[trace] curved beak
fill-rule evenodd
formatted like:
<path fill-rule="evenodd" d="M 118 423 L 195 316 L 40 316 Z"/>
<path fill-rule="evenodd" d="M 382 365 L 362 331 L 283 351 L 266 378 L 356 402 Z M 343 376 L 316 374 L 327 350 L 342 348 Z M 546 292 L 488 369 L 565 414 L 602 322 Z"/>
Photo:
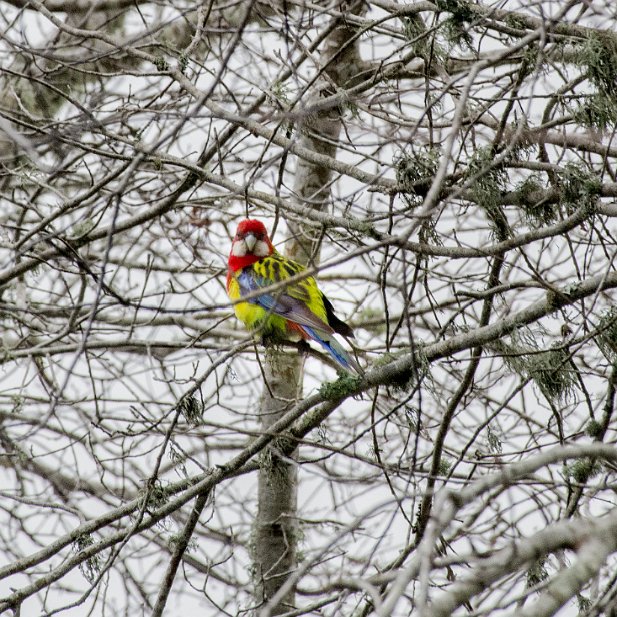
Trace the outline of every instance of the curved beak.
<path fill-rule="evenodd" d="M 249 252 L 253 252 L 253 250 L 257 242 L 257 239 L 255 235 L 251 233 L 249 233 L 244 237 L 244 241 L 246 245 Z"/>

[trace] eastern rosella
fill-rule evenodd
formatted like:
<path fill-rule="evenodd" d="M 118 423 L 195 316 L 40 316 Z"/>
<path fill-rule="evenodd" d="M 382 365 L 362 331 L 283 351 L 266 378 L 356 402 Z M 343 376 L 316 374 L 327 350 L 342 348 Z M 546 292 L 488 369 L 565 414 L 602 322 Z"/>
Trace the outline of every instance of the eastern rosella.
<path fill-rule="evenodd" d="M 353 337 L 352 329 L 335 315 L 332 304 L 319 289 L 314 278 L 309 276 L 285 285 L 284 281 L 306 270 L 303 266 L 285 257 L 276 251 L 263 224 L 256 220 L 243 220 L 239 225 L 233 241 L 228 263 L 227 292 L 233 302 L 251 294 L 247 301 L 234 303 L 234 309 L 237 317 L 249 330 L 258 331 L 265 337 L 289 339 L 295 335 L 304 340 L 316 340 L 344 370 L 362 372 L 356 361 L 334 338 L 335 333 L 348 337 Z M 260 294 L 260 290 L 278 284 L 282 285 Z"/>

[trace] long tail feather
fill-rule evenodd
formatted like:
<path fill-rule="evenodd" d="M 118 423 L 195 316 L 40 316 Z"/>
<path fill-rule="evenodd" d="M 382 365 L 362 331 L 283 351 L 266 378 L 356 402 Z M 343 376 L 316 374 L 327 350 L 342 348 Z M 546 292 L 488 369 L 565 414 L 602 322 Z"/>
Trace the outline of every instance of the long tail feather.
<path fill-rule="evenodd" d="M 340 345 L 336 339 L 324 333 L 323 334 L 311 327 L 303 326 L 302 328 L 311 339 L 317 341 L 332 357 L 342 368 L 350 372 L 355 372 L 359 374 L 363 373 L 362 369 L 354 358 Z"/>

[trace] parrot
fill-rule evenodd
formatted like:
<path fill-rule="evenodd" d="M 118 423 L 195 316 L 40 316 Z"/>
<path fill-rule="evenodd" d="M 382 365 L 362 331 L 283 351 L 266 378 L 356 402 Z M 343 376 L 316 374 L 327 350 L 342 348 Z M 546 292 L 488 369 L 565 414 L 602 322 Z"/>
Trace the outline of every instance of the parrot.
<path fill-rule="evenodd" d="M 235 315 L 249 330 L 260 332 L 265 340 L 272 339 L 315 341 L 320 344 L 342 369 L 348 372 L 362 373 L 360 366 L 335 338 L 335 333 L 349 338 L 354 336 L 351 327 L 336 316 L 332 304 L 320 290 L 314 278 L 309 276 L 260 294 L 260 290 L 284 281 L 305 271 L 305 267 L 280 254 L 274 247 L 262 222 L 254 219 L 245 219 L 240 222 L 233 240 L 228 261 L 227 292 L 234 305 Z M 250 294 L 248 301 L 237 301 Z"/>

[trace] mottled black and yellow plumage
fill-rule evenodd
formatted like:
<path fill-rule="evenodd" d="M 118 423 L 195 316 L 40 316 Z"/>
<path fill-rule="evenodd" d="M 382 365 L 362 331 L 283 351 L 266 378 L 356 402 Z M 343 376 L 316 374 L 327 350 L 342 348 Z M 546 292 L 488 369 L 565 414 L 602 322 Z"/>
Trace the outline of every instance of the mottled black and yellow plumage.
<path fill-rule="evenodd" d="M 252 268 L 255 277 L 265 281 L 270 285 L 286 281 L 301 274 L 305 271 L 305 267 L 283 256 L 277 252 L 253 264 Z M 280 291 L 306 305 L 322 322 L 328 322 L 323 301 L 323 293 L 318 289 L 315 279 L 310 276 L 293 282 L 288 282 Z"/>

